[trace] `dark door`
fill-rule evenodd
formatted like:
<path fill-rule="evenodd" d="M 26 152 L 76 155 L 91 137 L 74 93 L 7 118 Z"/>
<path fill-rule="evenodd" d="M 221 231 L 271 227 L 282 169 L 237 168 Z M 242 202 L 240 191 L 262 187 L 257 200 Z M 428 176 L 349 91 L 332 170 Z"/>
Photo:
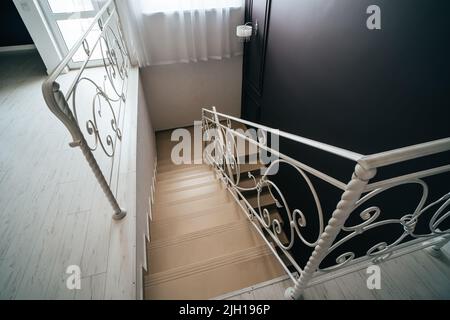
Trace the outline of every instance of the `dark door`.
<path fill-rule="evenodd" d="M 271 0 L 246 0 L 246 22 L 251 22 L 256 34 L 254 34 L 249 42 L 245 43 L 244 50 L 243 92 L 242 101 L 242 117 L 247 120 L 255 122 L 259 122 L 261 110 L 261 103 L 263 91 L 264 65 L 265 59 L 265 55 L 268 31 L 268 22 Z"/>

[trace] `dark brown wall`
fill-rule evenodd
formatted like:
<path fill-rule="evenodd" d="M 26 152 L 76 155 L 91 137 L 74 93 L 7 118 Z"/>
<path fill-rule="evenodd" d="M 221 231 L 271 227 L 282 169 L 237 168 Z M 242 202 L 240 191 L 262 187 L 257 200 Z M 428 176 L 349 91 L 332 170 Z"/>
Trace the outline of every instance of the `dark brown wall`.
<path fill-rule="evenodd" d="M 450 18 L 450 1 L 444 0 L 272 0 L 267 21 L 265 57 L 260 81 L 263 85 L 258 99 L 248 99 L 252 92 L 244 85 L 242 114 L 269 126 L 365 154 L 373 153 L 450 136 Z M 350 179 L 354 163 L 282 140 L 281 151 L 345 182 Z M 289 200 L 292 210 L 299 207 L 305 214 L 311 231 L 317 227 L 317 218 L 310 191 L 295 171 L 284 166 L 274 179 Z M 399 217 L 408 212 L 413 212 L 420 198 L 420 190 L 416 187 L 405 187 L 382 199 L 377 198 L 377 204 L 381 204 L 385 217 Z M 429 167 L 431 163 L 439 165 L 449 163 L 450 153 L 439 157 L 427 158 L 398 167 L 387 168 L 379 171 L 378 177 L 386 177 Z M 341 194 L 339 190 L 313 178 L 313 182 L 320 194 L 325 216 L 329 218 Z M 382 30 L 368 30 L 366 26 L 366 8 L 373 3 L 381 7 Z M 435 200 L 448 191 L 449 174 L 444 177 L 427 179 L 430 184 L 430 200 Z M 385 228 L 382 234 L 396 236 L 402 230 Z M 247 6 L 264 6 L 266 2 L 247 0 Z M 371 244 L 380 239 L 369 234 L 366 240 Z M 251 77 L 248 65 L 244 72 L 244 79 Z M 259 60 L 247 56 L 245 62 L 249 64 Z M 309 232 L 311 241 L 317 232 Z M 368 249 L 369 245 L 362 245 L 361 250 Z M 253 39 L 259 43 L 263 43 L 262 39 Z"/>
<path fill-rule="evenodd" d="M 449 45 L 450 33 L 450 2 L 445 0 L 424 1 L 420 0 L 272 0 L 264 79 L 264 98 L 262 104 L 261 120 L 276 127 L 363 153 L 371 153 L 448 136 L 450 135 L 450 49 Z M 366 28 L 366 8 L 373 3 L 379 5 L 382 11 L 382 30 L 371 31 Z"/>
<path fill-rule="evenodd" d="M 33 42 L 18 12 L 12 0 L 2 0 L 0 3 L 0 47 L 7 46 L 12 46 L 21 45 L 32 44 Z"/>

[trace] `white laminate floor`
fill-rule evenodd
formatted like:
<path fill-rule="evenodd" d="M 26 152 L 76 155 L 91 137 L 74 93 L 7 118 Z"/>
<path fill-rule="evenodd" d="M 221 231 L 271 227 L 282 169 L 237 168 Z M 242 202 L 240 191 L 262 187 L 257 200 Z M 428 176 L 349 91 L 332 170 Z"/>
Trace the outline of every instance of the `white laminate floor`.
<path fill-rule="evenodd" d="M 129 250 L 120 238 L 125 233 L 115 234 L 129 222 L 119 224 L 111 219 L 112 211 L 80 150 L 69 148 L 70 137 L 66 130 L 47 108 L 42 96 L 41 85 L 46 76 L 45 67 L 36 51 L 10 54 L 0 54 L 0 284 L 0 299 L 75 299 L 131 298 L 135 296 L 134 279 L 125 277 L 121 272 L 131 271 L 133 267 L 128 261 L 122 263 L 131 265 L 125 267 L 116 261 L 127 257 L 121 250 Z M 81 290 L 68 290 L 65 282 L 67 277 L 66 270 L 69 265 L 81 266 Z M 120 248 L 115 247 L 120 240 Z"/>
<path fill-rule="evenodd" d="M 434 299 L 443 300 L 450 300 L 450 242 L 442 250 L 442 254 L 436 257 L 430 255 L 424 249 L 392 259 L 379 264 L 381 275 L 381 288 L 369 290 L 367 286 L 368 275 L 365 270 L 356 271 L 340 277 L 310 286 L 303 295 L 303 300 L 424 300 Z M 269 283 L 219 297 L 216 299 L 233 300 L 283 300 L 285 291 L 288 287 L 292 287 L 292 281 L 284 277 L 278 281 Z"/>

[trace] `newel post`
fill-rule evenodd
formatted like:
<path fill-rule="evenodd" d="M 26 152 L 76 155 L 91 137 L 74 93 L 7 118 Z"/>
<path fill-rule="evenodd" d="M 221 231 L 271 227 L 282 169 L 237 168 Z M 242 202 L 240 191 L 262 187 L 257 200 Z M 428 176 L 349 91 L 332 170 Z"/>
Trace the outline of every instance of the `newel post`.
<path fill-rule="evenodd" d="M 80 147 L 80 148 L 95 176 L 107 198 L 113 208 L 113 219 L 120 220 L 126 216 L 126 211 L 121 208 L 120 207 L 117 201 L 92 152 L 86 141 L 72 112 L 63 94 L 60 90 L 60 86 L 56 81 L 46 80 L 42 87 L 43 95 L 48 107 L 65 126 L 69 131 L 72 137 L 73 141 L 70 145 L 72 147 Z"/>
<path fill-rule="evenodd" d="M 285 293 L 286 298 L 291 299 L 300 299 L 303 293 L 314 274 L 318 269 L 320 264 L 327 255 L 329 249 L 332 245 L 345 223 L 347 219 L 352 212 L 356 203 L 360 198 L 364 190 L 370 179 L 374 177 L 376 173 L 376 169 L 365 170 L 359 163 L 355 168 L 351 181 L 347 185 L 346 189 L 341 197 L 341 199 L 333 213 L 331 218 L 328 223 L 328 224 L 321 236 L 319 241 L 314 250 L 294 287 L 288 288 Z"/>

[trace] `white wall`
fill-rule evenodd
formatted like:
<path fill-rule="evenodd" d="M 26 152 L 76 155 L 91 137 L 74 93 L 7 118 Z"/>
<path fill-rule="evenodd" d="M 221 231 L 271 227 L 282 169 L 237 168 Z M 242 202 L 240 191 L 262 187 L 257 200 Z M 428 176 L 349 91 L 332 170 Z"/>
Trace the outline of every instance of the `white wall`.
<path fill-rule="evenodd" d="M 201 108 L 206 107 L 216 106 L 218 111 L 239 117 L 241 110 L 242 64 L 242 57 L 236 57 L 229 59 L 194 63 L 153 66 L 141 69 L 141 77 L 153 124 L 155 130 L 161 130 L 192 125 L 194 120 L 201 120 Z"/>
<path fill-rule="evenodd" d="M 136 264 L 137 268 L 136 271 L 137 279 L 136 283 L 137 297 L 142 299 L 143 287 L 142 279 L 143 271 L 142 267 L 146 267 L 146 240 L 149 240 L 148 219 L 149 210 L 151 210 L 149 203 L 154 176 L 154 171 L 156 155 L 156 147 L 155 136 L 151 120 L 142 85 L 140 80 L 139 84 L 137 102 L 138 100 L 136 153 Z"/>

